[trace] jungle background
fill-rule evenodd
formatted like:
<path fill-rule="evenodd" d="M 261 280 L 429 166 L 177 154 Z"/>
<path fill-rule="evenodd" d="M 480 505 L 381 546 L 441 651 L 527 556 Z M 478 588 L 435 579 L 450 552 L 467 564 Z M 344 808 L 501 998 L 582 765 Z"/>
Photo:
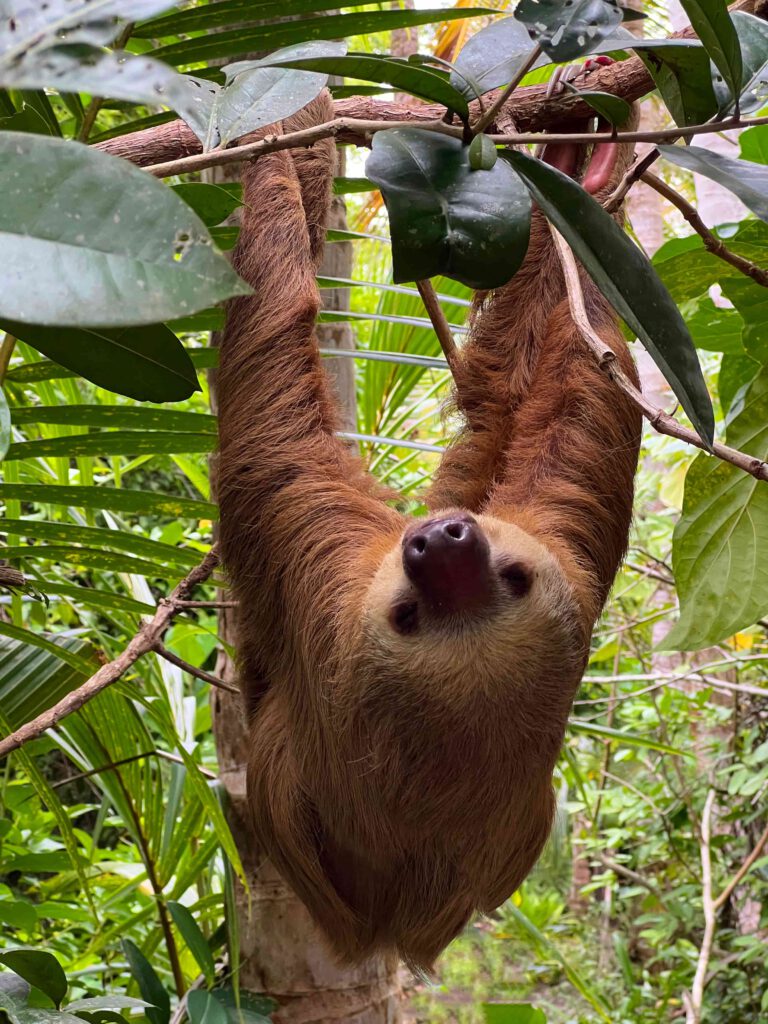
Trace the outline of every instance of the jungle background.
<path fill-rule="evenodd" d="M 704 1020 L 717 1024 L 768 1021 L 768 846 L 768 620 L 759 614 L 734 633 L 727 628 L 740 595 L 768 611 L 768 485 L 736 471 L 723 487 L 733 501 L 728 508 L 700 482 L 709 456 L 645 427 L 630 550 L 596 634 L 555 780 L 559 815 L 549 846 L 532 876 L 498 913 L 474 922 L 441 958 L 434 980 L 400 976 L 406 1019 L 434 1024 L 682 1021 L 698 969 L 704 988 Z M 116 684 L 0 763 L 0 965 L 0 1012 L 14 1024 L 119 1024 L 144 1017 L 152 1024 L 218 1024 L 269 1021 L 276 1004 L 239 989 L 239 957 L 259 944 L 244 921 L 237 877 L 245 870 L 230 825 L 212 721 L 210 676 L 232 678 L 225 592 L 215 576 L 191 596 L 209 606 L 186 607 L 163 637 L 164 654 L 147 654 Z M 185 400 L 151 406 L 96 386 L 8 332 L 0 349 L 0 375 L 8 407 L 1 419 L 7 451 L 1 469 L 6 568 L 24 573 L 24 586 L 0 592 L 0 732 L 16 728 L 120 654 L 158 603 L 207 553 L 216 530 L 207 463 L 216 438 L 207 371 L 212 361 L 207 330 L 221 325 L 214 314 L 172 324 L 192 358 L 200 388 Z M 323 348 L 378 352 L 376 359 L 333 357 L 332 368 L 346 403 L 347 430 L 377 476 L 412 499 L 413 508 L 456 424 L 445 410 L 451 381 L 417 290 L 392 283 L 386 211 L 364 174 L 364 154 L 347 148 L 339 180 L 320 328 Z M 675 206 L 641 183 L 627 201 L 630 230 L 678 304 L 693 337 L 713 400 L 719 433 L 740 414 L 744 384 L 768 372 L 768 292 L 704 250 Z M 168 117 L 157 108 L 51 89 L 7 91 L 3 128 L 99 142 Z M 468 17 L 465 0 L 429 16 L 406 4 L 356 6 L 360 18 L 397 10 L 407 15 L 393 31 L 372 17 L 350 33 L 357 51 L 454 55 L 489 16 Z M 730 192 L 667 163 L 661 173 L 733 250 L 768 266 L 768 230 Z M 183 189 L 216 181 L 219 191 L 200 200 L 216 243 L 231 249 L 238 190 L 209 172 L 170 179 Z M 730 157 L 768 164 L 768 125 L 708 136 L 700 144 Z M 693 651 L 668 650 L 663 643 L 679 612 L 675 579 L 705 596 L 688 618 L 699 623 Z M 753 455 L 768 455 L 768 390 L 761 386 L 739 435 Z M 674 0 L 646 3 L 641 32 L 665 35 L 689 20 Z M 460 340 L 469 309 L 470 289 L 443 277 L 434 284 Z M 659 372 L 636 343 L 645 390 L 666 410 L 675 402 Z M 699 576 L 673 551 L 682 531 L 705 531 Z M 643 126 L 667 124 L 662 104 L 652 95 L 642 103 Z M 278 930 L 270 939 L 272 957 L 292 960 Z M 140 34 L 124 42 L 136 54 L 151 50 L 151 39 Z M 335 96 L 359 95 L 366 90 L 336 79 Z M 531 73 L 526 82 L 546 81 L 550 67 Z M 286 0 L 284 16 L 310 9 Z"/>

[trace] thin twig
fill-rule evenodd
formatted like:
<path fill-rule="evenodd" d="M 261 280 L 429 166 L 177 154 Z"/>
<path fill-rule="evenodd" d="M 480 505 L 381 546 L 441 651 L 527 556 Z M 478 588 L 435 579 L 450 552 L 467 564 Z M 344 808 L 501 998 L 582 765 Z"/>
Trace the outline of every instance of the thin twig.
<path fill-rule="evenodd" d="M 501 93 L 497 97 L 490 107 L 486 110 L 472 126 L 472 135 L 477 135 L 494 122 L 496 115 L 505 105 L 522 80 L 541 55 L 541 47 L 537 44 L 532 50 L 524 63 L 515 76 Z"/>
<path fill-rule="evenodd" d="M 597 858 L 603 866 L 612 871 L 616 874 L 634 882 L 644 888 L 656 898 L 660 906 L 666 910 L 668 909 L 665 903 L 663 896 L 658 888 L 643 876 L 637 872 L 620 863 L 613 860 L 604 854 L 598 853 Z"/>
<path fill-rule="evenodd" d="M 624 175 L 614 191 L 603 205 L 608 214 L 616 212 L 622 204 L 629 190 L 660 156 L 659 150 L 655 146 L 646 154 L 637 158 Z"/>
<path fill-rule="evenodd" d="M 714 901 L 714 907 L 717 911 L 725 904 L 732 894 L 734 890 L 744 878 L 760 855 L 768 842 L 768 826 L 758 839 L 752 851 L 732 878 L 720 894 Z"/>
<path fill-rule="evenodd" d="M 95 696 L 118 680 L 139 658 L 155 649 L 171 622 L 182 609 L 178 602 L 187 598 L 194 588 L 208 579 L 218 564 L 218 553 L 215 545 L 199 565 L 177 584 L 169 597 L 160 601 L 157 610 L 152 618 L 142 623 L 138 631 L 118 657 L 103 666 L 84 683 L 53 706 L 0 741 L 0 759 L 31 740 L 39 737 L 69 714 L 80 709 Z"/>
<path fill-rule="evenodd" d="M 238 687 L 223 680 L 195 666 L 176 655 L 158 641 L 152 648 L 156 654 L 182 670 L 204 681 L 217 688 L 236 694 L 240 692 Z"/>
<path fill-rule="evenodd" d="M 707 251 L 734 267 L 763 287 L 768 287 L 768 272 L 755 264 L 727 248 L 704 223 L 693 205 L 656 175 L 646 170 L 641 176 L 641 180 L 674 205 L 682 214 L 684 218 L 701 238 Z"/>
<path fill-rule="evenodd" d="M 108 771 L 112 771 L 127 764 L 152 757 L 156 757 L 184 767 L 185 761 L 179 756 L 160 749 L 155 749 L 126 757 L 85 771 L 79 772 L 60 780 L 50 783 L 52 789 L 61 788 L 71 783 L 98 775 Z M 214 780 L 218 778 L 216 774 L 198 764 L 198 770 L 207 778 Z"/>
<path fill-rule="evenodd" d="M 458 357 L 458 353 L 451 329 L 430 279 L 423 279 L 416 282 L 416 285 L 432 324 L 451 372 L 455 373 Z"/>
<path fill-rule="evenodd" d="M 268 153 L 286 149 L 308 147 L 325 138 L 351 134 L 359 145 L 370 145 L 371 138 L 376 132 L 399 127 L 417 128 L 461 138 L 464 130 L 461 126 L 447 124 L 439 120 L 419 122 L 411 120 L 394 121 L 380 120 L 376 121 L 339 118 L 316 126 L 279 136 L 268 136 L 260 140 L 227 149 L 202 153 L 148 166 L 146 170 L 158 177 L 165 177 L 252 159 Z M 764 124 L 768 124 L 768 117 L 738 119 L 729 118 L 719 122 L 651 131 L 621 132 L 611 135 L 611 140 L 617 143 L 643 141 L 655 142 Z M 509 146 L 541 143 L 605 141 L 605 133 L 562 134 L 554 133 L 515 133 L 511 134 L 492 134 L 488 136 L 497 145 Z"/>
<path fill-rule="evenodd" d="M 635 404 L 657 432 L 686 442 L 705 451 L 709 451 L 722 460 L 737 467 L 759 480 L 768 481 L 768 463 L 718 442 L 714 442 L 711 449 L 695 431 L 682 425 L 672 416 L 650 403 L 620 368 L 614 352 L 600 337 L 592 326 L 587 315 L 576 260 L 564 239 L 551 224 L 550 229 L 558 249 L 565 279 L 572 318 L 587 345 L 594 355 L 600 367 Z"/>
<path fill-rule="evenodd" d="M 711 849 L 710 849 L 712 812 L 715 798 L 715 791 L 711 788 L 706 799 L 701 821 L 700 836 L 700 844 L 702 871 L 702 895 L 705 926 L 696 969 L 690 995 L 686 994 L 686 1024 L 700 1024 L 705 982 L 714 939 L 716 923 L 716 913 L 712 893 Z"/>

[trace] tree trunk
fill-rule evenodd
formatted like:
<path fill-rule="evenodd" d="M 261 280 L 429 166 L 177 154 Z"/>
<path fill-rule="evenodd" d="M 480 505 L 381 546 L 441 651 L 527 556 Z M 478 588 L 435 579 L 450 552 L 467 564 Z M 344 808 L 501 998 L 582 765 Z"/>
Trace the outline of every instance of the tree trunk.
<path fill-rule="evenodd" d="M 249 744 L 244 713 L 238 697 L 220 690 L 212 691 L 213 728 L 219 763 L 219 777 L 229 797 L 227 816 L 242 859 L 248 883 L 248 892 L 236 881 L 237 910 L 240 945 L 239 983 L 243 990 L 272 997 L 280 1006 L 273 1016 L 276 1024 L 326 1024 L 333 1021 L 348 1024 L 397 1024 L 401 1019 L 397 964 L 377 960 L 357 969 L 338 967 L 304 907 L 259 850 L 250 827 L 245 788 L 245 766 Z M 355 429 L 356 407 L 354 360 L 348 358 L 326 359 L 326 365 L 333 378 L 340 403 L 344 429 Z M 328 244 L 321 270 L 323 275 L 350 278 L 352 274 L 352 245 L 348 242 Z M 349 324 L 335 323 L 318 325 L 318 340 L 322 348 L 354 349 L 354 338 Z M 349 290 L 337 289 L 322 292 L 324 308 L 338 310 L 349 309 Z M 235 667 L 224 649 L 220 650 L 216 673 L 225 680 L 236 681 Z M 234 644 L 233 616 L 224 609 L 220 615 L 219 634 L 226 644 Z M 335 198 L 331 212 L 331 228 L 346 228 L 346 213 L 343 199 Z M 208 180 L 227 180 L 221 172 Z M 216 401 L 212 382 L 212 405 Z"/>

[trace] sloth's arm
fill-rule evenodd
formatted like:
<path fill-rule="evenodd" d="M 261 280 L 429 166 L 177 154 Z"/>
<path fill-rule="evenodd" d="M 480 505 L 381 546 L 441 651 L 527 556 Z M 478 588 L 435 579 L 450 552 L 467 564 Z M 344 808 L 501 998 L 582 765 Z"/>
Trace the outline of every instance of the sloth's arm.
<path fill-rule="evenodd" d="M 376 499 L 358 460 L 352 458 L 334 434 L 337 423 L 335 407 L 317 349 L 314 327 L 319 301 L 314 272 L 320 259 L 335 157 L 332 143 L 296 160 L 287 152 L 270 153 L 244 169 L 244 209 L 235 265 L 254 293 L 231 302 L 222 342 L 217 383 L 220 435 L 217 471 L 222 553 L 241 606 L 241 633 L 247 634 L 243 660 L 248 661 L 248 649 L 272 629 L 289 647 L 311 642 L 311 624 L 327 620 L 336 604 L 346 558 L 368 542 L 371 533 L 391 525 L 392 513 Z"/>

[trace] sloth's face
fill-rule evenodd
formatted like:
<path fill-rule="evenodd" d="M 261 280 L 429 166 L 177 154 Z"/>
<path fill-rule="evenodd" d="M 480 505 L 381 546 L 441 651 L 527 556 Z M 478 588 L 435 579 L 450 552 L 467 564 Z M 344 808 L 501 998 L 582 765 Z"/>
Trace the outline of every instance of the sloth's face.
<path fill-rule="evenodd" d="M 557 558 L 538 541 L 515 525 L 492 516 L 449 510 L 412 523 L 395 546 L 384 557 L 371 583 L 364 608 L 364 630 L 372 661 L 408 677 L 466 684 L 470 675 L 473 682 L 508 683 L 510 678 L 536 677 L 555 661 L 567 660 L 576 671 L 583 645 L 575 597 Z"/>

